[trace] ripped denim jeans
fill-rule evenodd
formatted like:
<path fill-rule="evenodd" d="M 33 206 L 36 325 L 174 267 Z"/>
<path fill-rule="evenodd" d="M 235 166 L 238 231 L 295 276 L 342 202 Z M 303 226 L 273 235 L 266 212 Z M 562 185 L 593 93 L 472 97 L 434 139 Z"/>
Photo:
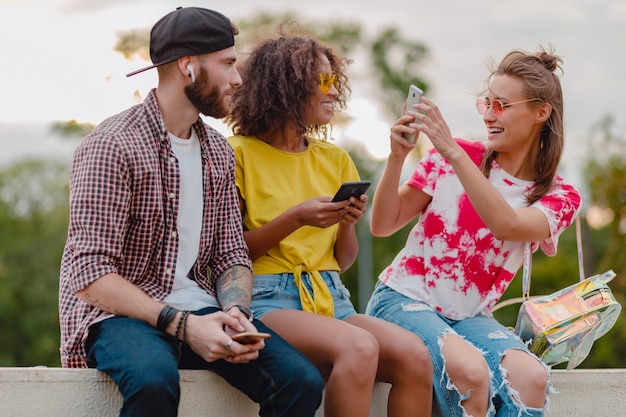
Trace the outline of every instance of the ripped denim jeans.
<path fill-rule="evenodd" d="M 534 356 L 520 339 L 493 318 L 481 315 L 460 320 L 451 320 L 441 315 L 426 304 L 403 295 L 382 283 L 378 282 L 368 304 L 366 314 L 392 322 L 416 334 L 422 339 L 429 350 L 433 361 L 434 373 L 433 385 L 434 393 L 434 407 L 442 417 L 468 417 L 461 403 L 471 395 L 471 391 L 462 396 L 446 372 L 444 359 L 441 353 L 441 339 L 450 334 L 456 334 L 472 344 L 482 353 L 490 369 L 490 402 L 487 416 L 510 417 L 540 417 L 544 415 L 544 408 L 533 408 L 525 406 L 521 401 L 517 392 L 511 388 L 505 377 L 506 371 L 501 365 L 502 356 L 510 349 L 522 350 Z M 548 380 L 548 394 L 554 390 Z M 550 369 L 544 365 L 548 374 Z"/>

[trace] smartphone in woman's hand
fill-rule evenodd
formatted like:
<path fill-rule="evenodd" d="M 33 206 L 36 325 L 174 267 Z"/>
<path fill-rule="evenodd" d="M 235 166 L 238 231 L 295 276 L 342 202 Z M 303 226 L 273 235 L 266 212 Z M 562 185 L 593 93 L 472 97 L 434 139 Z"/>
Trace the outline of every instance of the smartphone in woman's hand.
<path fill-rule="evenodd" d="M 370 181 L 362 180 L 363 181 L 346 182 L 342 184 L 331 201 L 332 202 L 336 202 L 348 200 L 351 196 L 359 199 L 361 195 L 365 193 L 371 184 Z"/>
<path fill-rule="evenodd" d="M 408 93 L 406 105 L 405 112 L 410 110 L 415 112 L 414 104 L 420 103 L 423 92 L 422 90 L 414 85 L 410 85 Z M 415 144 L 416 140 L 416 134 L 409 134 L 403 133 L 402 135 L 410 144 Z"/>

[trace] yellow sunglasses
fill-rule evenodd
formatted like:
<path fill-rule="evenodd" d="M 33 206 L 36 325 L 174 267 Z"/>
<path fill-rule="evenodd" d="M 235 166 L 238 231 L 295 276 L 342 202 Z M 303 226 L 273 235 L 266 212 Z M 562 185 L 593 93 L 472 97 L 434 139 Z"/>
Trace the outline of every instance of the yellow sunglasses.
<path fill-rule="evenodd" d="M 332 86 L 334 86 L 337 90 L 339 87 L 339 83 L 336 74 L 332 73 L 319 73 L 319 87 L 323 94 L 329 94 Z"/>

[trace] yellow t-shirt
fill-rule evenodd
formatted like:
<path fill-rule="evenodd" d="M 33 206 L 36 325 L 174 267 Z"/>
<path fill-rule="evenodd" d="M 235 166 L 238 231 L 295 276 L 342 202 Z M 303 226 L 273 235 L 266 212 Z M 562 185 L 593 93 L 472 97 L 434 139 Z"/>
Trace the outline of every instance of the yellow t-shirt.
<path fill-rule="evenodd" d="M 320 196 L 333 196 L 343 182 L 359 180 L 359 174 L 347 151 L 331 143 L 314 139 L 308 139 L 309 146 L 303 153 L 292 153 L 276 149 L 256 137 L 233 136 L 228 139 L 234 150 L 236 158 L 236 184 L 246 205 L 246 211 L 243 220 L 244 227 L 248 230 L 253 230 L 267 223 L 291 207 L 308 199 Z M 326 228 L 304 226 L 293 232 L 265 254 L 253 262 L 253 274 L 269 274 L 292 273 L 296 267 L 302 267 L 302 271 L 316 271 L 341 270 L 334 256 L 334 249 L 338 225 Z"/>

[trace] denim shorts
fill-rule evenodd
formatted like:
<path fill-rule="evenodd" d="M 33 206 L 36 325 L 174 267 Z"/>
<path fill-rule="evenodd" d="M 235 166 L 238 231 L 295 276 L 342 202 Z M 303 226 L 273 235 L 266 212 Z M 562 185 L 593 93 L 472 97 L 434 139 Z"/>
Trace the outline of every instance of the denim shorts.
<path fill-rule="evenodd" d="M 533 356 L 526 345 L 508 329 L 491 317 L 480 315 L 459 320 L 453 320 L 445 317 L 423 302 L 405 296 L 379 281 L 376 285 L 367 307 L 366 314 L 392 322 L 418 335 L 424 342 L 430 352 L 434 370 L 434 382 L 435 405 L 443 416 L 466 417 L 466 413 L 459 405 L 463 399 L 445 371 L 445 363 L 441 350 L 440 339 L 447 334 L 457 334 L 473 345 L 482 353 L 491 371 L 492 379 L 491 383 L 492 401 L 488 416 L 512 416 L 539 417 L 544 415 L 543 409 L 530 408 L 520 404 L 519 400 L 514 399 L 516 394 L 509 391 L 505 372 L 501 365 L 502 356 L 510 349 L 522 350 Z M 549 385 L 548 394 L 553 389 Z"/>
<path fill-rule="evenodd" d="M 255 317 L 261 317 L 268 312 L 279 309 L 287 309 L 302 310 L 302 305 L 300 300 L 299 291 L 295 283 L 294 276 L 291 272 L 281 274 L 260 274 L 254 276 L 254 283 L 252 293 L 251 309 L 253 310 Z M 328 287 L 333 298 L 334 306 L 334 318 L 343 320 L 350 316 L 355 315 L 356 311 L 350 300 L 350 293 L 341 280 L 338 272 L 334 271 L 320 271 L 321 276 Z M 312 295 L 312 291 L 310 277 L 306 272 L 302 272 L 302 280 Z"/>

